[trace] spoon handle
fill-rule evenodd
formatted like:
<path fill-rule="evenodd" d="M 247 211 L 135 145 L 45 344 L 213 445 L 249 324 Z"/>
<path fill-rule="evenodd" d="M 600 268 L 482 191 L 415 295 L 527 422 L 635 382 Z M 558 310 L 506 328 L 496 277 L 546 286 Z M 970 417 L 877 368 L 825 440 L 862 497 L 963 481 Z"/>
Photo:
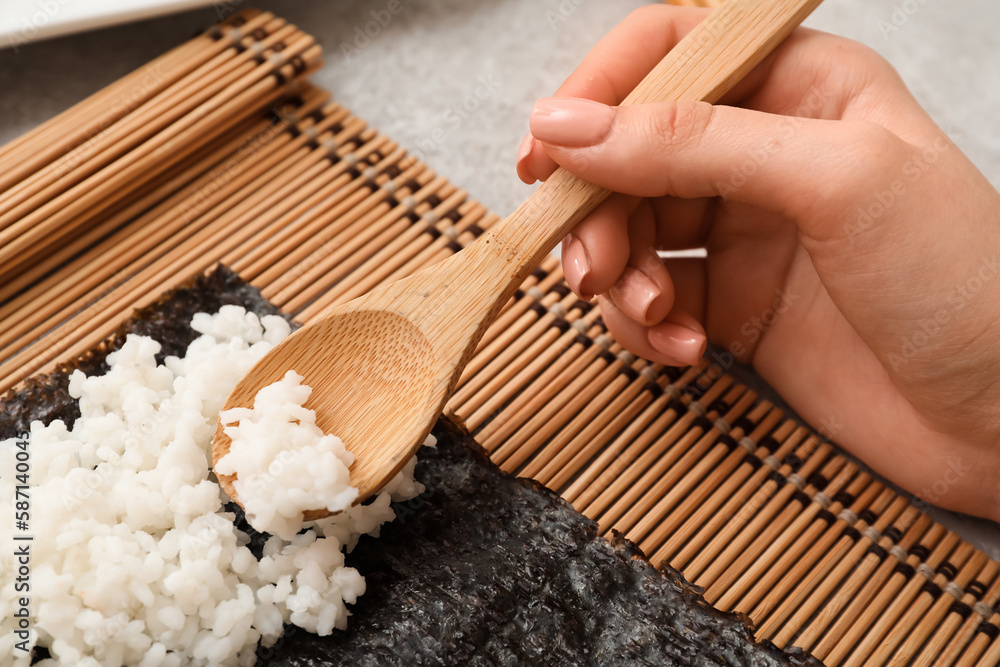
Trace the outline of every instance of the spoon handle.
<path fill-rule="evenodd" d="M 710 14 L 668 53 L 623 101 L 622 105 L 664 101 L 697 100 L 715 102 L 759 63 L 820 4 L 821 0 L 728 0 Z M 572 228 L 599 205 L 611 193 L 560 168 L 505 220 L 491 229 L 479 242 L 491 245 L 491 254 L 505 263 L 510 278 L 499 303 L 504 303 L 523 280 L 554 248 Z"/>

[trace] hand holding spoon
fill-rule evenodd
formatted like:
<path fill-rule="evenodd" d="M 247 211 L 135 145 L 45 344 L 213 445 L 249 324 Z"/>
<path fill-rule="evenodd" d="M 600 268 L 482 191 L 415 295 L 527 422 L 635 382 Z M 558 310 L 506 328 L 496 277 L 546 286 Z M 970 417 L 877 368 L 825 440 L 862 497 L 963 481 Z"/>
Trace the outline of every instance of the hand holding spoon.
<path fill-rule="evenodd" d="M 335 309 L 291 335 L 260 360 L 234 389 L 224 408 L 250 407 L 258 390 L 281 379 L 287 370 L 296 370 L 314 390 L 306 406 L 316 411 L 317 427 L 342 439 L 355 457 L 350 482 L 359 488 L 359 503 L 382 488 L 420 447 L 438 417 L 483 334 L 525 278 L 582 218 L 611 193 L 559 169 L 516 211 L 461 252 L 408 278 L 386 285 Z M 632 92 L 622 104 L 690 100 L 714 102 L 773 50 L 822 0 L 727 0 L 682 40 Z M 229 451 L 230 440 L 219 423 L 212 446 L 214 463 Z M 232 476 L 219 476 L 220 483 L 232 499 L 239 502 Z M 306 520 L 327 516 L 325 510 L 306 512 Z"/>

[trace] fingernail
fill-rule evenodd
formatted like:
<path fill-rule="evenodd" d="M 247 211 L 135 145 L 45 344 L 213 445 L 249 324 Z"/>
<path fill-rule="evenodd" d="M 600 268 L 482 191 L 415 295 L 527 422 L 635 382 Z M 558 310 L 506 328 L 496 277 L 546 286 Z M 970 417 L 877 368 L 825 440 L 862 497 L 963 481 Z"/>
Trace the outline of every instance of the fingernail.
<path fill-rule="evenodd" d="M 573 291 L 583 299 L 588 301 L 592 299 L 593 295 L 582 291 L 581 287 L 582 283 L 590 273 L 591 269 L 590 260 L 586 250 L 579 238 L 572 234 L 568 234 L 563 240 L 562 249 L 562 262 L 567 283 Z"/>
<path fill-rule="evenodd" d="M 516 163 L 516 169 L 519 177 L 528 184 L 533 183 L 535 180 L 528 172 L 526 168 L 526 162 L 530 156 L 533 148 L 533 136 L 529 133 L 526 134 L 519 147 Z"/>
<path fill-rule="evenodd" d="M 611 289 L 614 300 L 620 304 L 629 303 L 641 313 L 644 323 L 649 309 L 655 299 L 662 295 L 662 291 L 644 272 L 627 266 L 621 278 Z"/>
<path fill-rule="evenodd" d="M 665 355 L 689 365 L 698 363 L 705 351 L 707 344 L 706 336 L 702 333 L 672 322 L 663 322 L 649 330 L 648 338 L 651 345 L 658 351 Z"/>
<path fill-rule="evenodd" d="M 599 142 L 610 130 L 615 114 L 614 109 L 606 105 L 589 100 L 577 98 L 545 98 L 536 102 L 532 110 L 530 121 L 531 134 L 540 141 L 567 146 L 588 146 Z"/>

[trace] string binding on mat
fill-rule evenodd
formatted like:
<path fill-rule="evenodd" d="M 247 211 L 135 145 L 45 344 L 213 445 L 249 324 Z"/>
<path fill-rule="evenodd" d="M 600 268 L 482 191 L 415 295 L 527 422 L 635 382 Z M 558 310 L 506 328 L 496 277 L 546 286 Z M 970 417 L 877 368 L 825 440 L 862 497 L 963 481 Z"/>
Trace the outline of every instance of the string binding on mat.
<path fill-rule="evenodd" d="M 951 581 L 944 586 L 944 591 L 949 594 L 957 600 L 959 600 L 963 597 L 964 593 L 963 589 L 955 582 Z"/>
<path fill-rule="evenodd" d="M 845 507 L 840 512 L 838 515 L 838 519 L 843 520 L 846 524 L 851 525 L 857 522 L 858 518 L 856 514 L 850 509 Z"/>
<path fill-rule="evenodd" d="M 822 509 L 827 510 L 832 503 L 832 499 L 828 495 L 822 491 L 817 491 L 813 496 L 813 501 L 817 503 Z"/>
<path fill-rule="evenodd" d="M 627 366 L 635 362 L 637 358 L 634 354 L 624 349 L 618 353 L 617 357 L 618 361 Z"/>

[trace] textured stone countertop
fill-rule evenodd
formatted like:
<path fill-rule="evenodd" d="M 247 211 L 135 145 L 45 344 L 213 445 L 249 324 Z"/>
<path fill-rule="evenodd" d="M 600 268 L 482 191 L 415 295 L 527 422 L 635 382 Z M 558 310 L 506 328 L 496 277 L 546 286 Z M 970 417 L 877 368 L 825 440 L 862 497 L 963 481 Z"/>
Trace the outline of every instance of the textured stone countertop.
<path fill-rule="evenodd" d="M 646 3 L 639 0 L 399 0 L 402 10 L 383 25 L 371 26 L 372 12 L 386 9 L 390 0 L 261 0 L 254 4 L 291 20 L 315 36 L 325 49 L 325 67 L 311 77 L 342 103 L 405 146 L 416 151 L 438 171 L 498 213 L 507 214 L 532 191 L 515 177 L 513 163 L 534 99 L 552 93 L 598 39 L 633 9 Z M 992 0 L 827 0 L 805 24 L 860 40 L 883 54 L 896 68 L 921 103 L 996 186 L 1000 183 L 1000 4 Z M 236 0 L 222 0 L 207 9 L 0 51 L 0 145 L 15 137 L 156 56 L 242 4 Z M 996 558 L 1000 558 L 1000 526 L 936 511 L 935 515 Z M 25 12 L 34 11 L 36 2 L 24 2 Z M 367 26 L 374 37 L 359 37 Z"/>

